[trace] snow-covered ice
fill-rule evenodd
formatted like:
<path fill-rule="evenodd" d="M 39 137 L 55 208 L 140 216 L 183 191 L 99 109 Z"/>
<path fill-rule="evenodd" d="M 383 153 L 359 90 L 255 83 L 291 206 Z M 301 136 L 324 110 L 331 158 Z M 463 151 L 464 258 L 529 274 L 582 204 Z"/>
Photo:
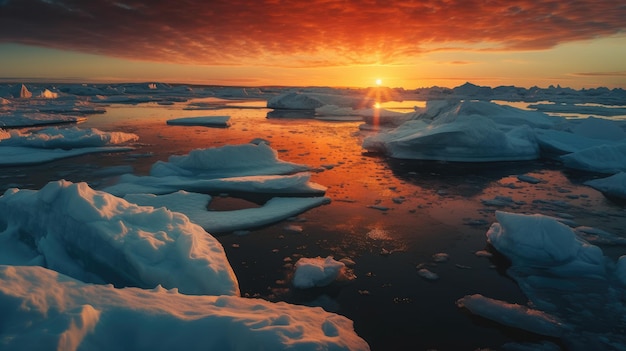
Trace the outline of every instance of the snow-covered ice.
<path fill-rule="evenodd" d="M 363 143 L 363 147 L 369 151 L 382 152 L 394 158 L 405 159 L 436 160 L 464 162 L 484 162 L 522 160 L 530 160 L 539 158 L 539 148 L 530 129 L 524 126 L 515 128 L 507 132 L 500 130 L 494 122 L 484 117 L 478 116 L 459 116 L 453 123 L 429 124 L 421 120 L 413 120 L 406 122 L 390 132 L 377 134 L 366 138 Z"/>
<path fill-rule="evenodd" d="M 308 307 L 233 296 L 193 296 L 181 294 L 175 289 L 167 290 L 161 287 L 148 290 L 133 288 L 117 289 L 110 285 L 96 285 L 83 283 L 53 271 L 38 267 L 0 266 L 0 321 L 4 327 L 0 330 L 0 348 L 10 350 L 56 349 L 69 350 L 226 350 L 369 350 L 368 344 L 355 333 L 351 320 L 318 307 Z"/>
<path fill-rule="evenodd" d="M 41 113 L 35 112 L 31 113 L 27 112 L 12 112 L 4 113 L 0 112 L 0 127 L 9 128 L 35 126 L 39 126 L 59 124 L 77 123 L 85 120 L 85 117 L 63 115 L 46 113 Z"/>
<path fill-rule="evenodd" d="M 141 207 L 107 193 L 93 190 L 85 183 L 72 183 L 65 181 L 49 182 L 42 190 L 8 189 L 0 199 L 0 239 L 2 243 L 0 254 L 0 263 L 19 265 L 41 265 L 84 281 L 100 283 L 111 283 L 117 286 L 135 286 L 152 289 L 158 285 L 192 294 L 233 295 L 239 294 L 238 282 L 219 242 L 183 215 L 163 208 Z"/>
<path fill-rule="evenodd" d="M 25 132 L 13 130 L 9 131 L 0 131 L 0 165 L 28 165 L 53 161 L 59 159 L 94 153 L 119 152 L 128 151 L 134 148 L 126 146 L 115 146 L 138 140 L 138 136 L 132 133 L 114 132 L 104 132 L 97 129 L 61 128 L 52 127 L 33 132 Z"/>
<path fill-rule="evenodd" d="M 196 149 L 191 151 L 186 155 L 176 155 L 170 156 L 168 162 L 159 161 L 152 166 L 150 175 L 159 177 L 172 176 L 193 176 L 197 178 L 217 178 L 256 175 L 271 175 L 286 174 L 307 171 L 310 167 L 280 160 L 277 156 L 277 152 L 265 143 L 261 143 L 257 145 L 253 144 L 229 145 L 204 149 Z"/>

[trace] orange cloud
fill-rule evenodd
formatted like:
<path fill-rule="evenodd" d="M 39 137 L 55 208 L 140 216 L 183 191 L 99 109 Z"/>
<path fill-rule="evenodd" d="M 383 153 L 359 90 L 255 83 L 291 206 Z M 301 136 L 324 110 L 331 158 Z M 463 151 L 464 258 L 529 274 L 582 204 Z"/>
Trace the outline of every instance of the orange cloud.
<path fill-rule="evenodd" d="M 626 28 L 626 5 L 612 0 L 594 0 L 563 2 L 548 0 L 530 0 L 489 2 L 474 0 L 408 1 L 402 4 L 372 0 L 327 0 L 293 1 L 263 0 L 253 1 L 231 0 L 205 1 L 199 0 L 162 1 L 114 0 L 2 0 L 0 4 L 0 42 L 10 42 L 126 58 L 173 63 L 212 65 L 259 65 L 289 67 L 311 67 L 353 64 L 386 64 L 399 63 L 426 52 L 449 49 L 451 45 L 459 49 L 474 49 L 480 44 L 487 44 L 490 49 L 507 50 L 525 50 L 546 49 L 562 43 L 623 33 Z"/>

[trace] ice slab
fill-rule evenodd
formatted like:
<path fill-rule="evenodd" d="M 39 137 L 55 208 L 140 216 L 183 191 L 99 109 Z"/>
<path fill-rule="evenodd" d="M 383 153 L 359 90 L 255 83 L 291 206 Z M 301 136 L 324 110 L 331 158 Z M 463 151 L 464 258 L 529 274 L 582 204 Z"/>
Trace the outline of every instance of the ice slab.
<path fill-rule="evenodd" d="M 317 183 L 310 182 L 310 173 L 299 173 L 291 175 L 277 175 L 236 177 L 209 179 L 198 178 L 191 176 L 187 177 L 175 176 L 156 177 L 150 176 L 137 176 L 130 174 L 125 174 L 120 177 L 119 183 L 108 187 L 103 190 L 118 196 L 122 196 L 126 194 L 144 193 L 161 195 L 182 190 L 193 192 L 208 193 L 227 192 L 255 193 L 270 194 L 315 195 L 323 195 L 327 188 Z"/>
<path fill-rule="evenodd" d="M 593 172 L 613 174 L 621 172 L 626 172 L 626 142 L 616 144 L 604 144 L 584 149 L 576 152 L 561 156 L 561 159 L 566 167 Z"/>
<path fill-rule="evenodd" d="M 130 194 L 123 197 L 128 201 L 142 206 L 163 207 L 175 212 L 183 213 L 192 221 L 211 233 L 223 233 L 256 228 L 283 220 L 297 215 L 315 207 L 330 203 L 330 199 L 325 197 L 299 198 L 272 198 L 259 208 L 254 208 L 226 211 L 208 211 L 207 206 L 211 200 L 211 196 L 205 194 L 191 193 L 183 191 L 158 196 L 151 194 Z"/>
<path fill-rule="evenodd" d="M 171 119 L 166 122 L 168 125 L 189 126 L 197 126 L 216 127 L 225 128 L 230 126 L 230 116 L 201 116 L 199 117 L 191 117 Z"/>
<path fill-rule="evenodd" d="M 9 112 L 7 113 L 0 113 L 0 127 L 9 128 L 39 126 L 61 124 L 76 123 L 87 120 L 83 117 L 62 115 L 55 114 L 39 113 L 15 112 Z"/>
<path fill-rule="evenodd" d="M 30 165 L 48 162 L 65 158 L 73 157 L 87 154 L 98 153 L 121 152 L 133 150 L 133 147 L 116 147 L 112 146 L 106 147 L 86 147 L 75 149 L 66 150 L 62 149 L 43 149 L 27 147 L 0 146 L 0 165 L 5 166 Z"/>
<path fill-rule="evenodd" d="M 609 177 L 598 179 L 591 180 L 584 183 L 586 185 L 590 186 L 608 196 L 626 200 L 626 172 L 621 172 L 616 174 Z"/>

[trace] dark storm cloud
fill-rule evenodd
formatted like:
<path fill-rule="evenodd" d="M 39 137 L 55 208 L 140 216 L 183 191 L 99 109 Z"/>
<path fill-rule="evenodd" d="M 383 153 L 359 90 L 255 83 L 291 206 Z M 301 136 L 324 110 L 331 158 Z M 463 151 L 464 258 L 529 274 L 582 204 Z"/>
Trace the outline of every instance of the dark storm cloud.
<path fill-rule="evenodd" d="M 18 43 L 142 60 L 197 64 L 235 65 L 239 64 L 287 66 L 324 66 L 357 63 L 386 63 L 399 62 L 408 57 L 451 45 L 462 49 L 464 44 L 487 44 L 491 49 L 514 50 L 546 49 L 561 43 L 622 33 L 626 27 L 626 4 L 611 0 L 575 1 L 564 2 L 543 0 L 501 1 L 457 0 L 405 1 L 400 4 L 373 0 L 312 0 L 304 2 L 274 0 L 256 1 L 227 0 L 223 1 L 183 0 L 179 1 L 45 0 L 0 0 L 0 42 Z"/>

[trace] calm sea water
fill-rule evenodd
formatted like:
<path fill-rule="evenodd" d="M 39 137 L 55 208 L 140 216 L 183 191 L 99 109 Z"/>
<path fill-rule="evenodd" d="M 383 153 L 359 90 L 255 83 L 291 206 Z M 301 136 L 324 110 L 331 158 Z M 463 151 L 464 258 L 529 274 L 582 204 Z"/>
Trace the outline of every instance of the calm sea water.
<path fill-rule="evenodd" d="M 524 213 L 537 213 L 571 218 L 581 225 L 593 226 L 626 237 L 626 214 L 623 207 L 608 200 L 581 182 L 599 175 L 564 170 L 558 163 L 546 160 L 519 163 L 463 164 L 400 161 L 365 153 L 360 146 L 365 133 L 358 130 L 359 122 L 331 122 L 305 118 L 269 118 L 264 101 L 231 102 L 210 100 L 215 106 L 206 110 L 184 110 L 188 105 L 183 103 L 167 106 L 152 104 L 110 106 L 106 114 L 90 116 L 80 127 L 137 133 L 141 138 L 133 152 L 90 155 L 30 167 L 9 167 L 0 169 L 0 187 L 39 188 L 49 181 L 63 178 L 74 182 L 87 181 L 95 189 L 115 182 L 119 173 L 131 171 L 139 175 L 146 174 L 153 163 L 174 154 L 187 154 L 191 149 L 245 143 L 255 138 L 267 139 L 283 160 L 311 165 L 316 168 L 311 180 L 328 187 L 331 204 L 308 211 L 292 220 L 257 229 L 244 236 L 215 233 L 225 248 L 245 296 L 323 307 L 353 319 L 357 333 L 369 342 L 373 350 L 473 350 L 480 347 L 496 347 L 508 341 L 538 340 L 538 336 L 502 327 L 456 308 L 455 301 L 465 295 L 479 293 L 492 298 L 523 304 L 527 301 L 515 283 L 505 275 L 506 260 L 496 256 L 491 259 L 475 255 L 477 251 L 488 249 L 485 238 L 486 229 L 494 220 L 494 210 Z M 336 259 L 349 258 L 356 263 L 351 267 L 357 279 L 323 288 L 304 290 L 293 289 L 289 281 L 293 264 L 299 257 L 330 256 Z M 211 115 L 231 115 L 232 127 L 223 128 L 168 126 L 165 121 L 172 118 Z M 217 198 L 210 208 L 220 210 L 259 206 L 254 199 Z M 510 197 L 516 205 L 501 207 L 488 206 L 481 202 L 497 196 Z M 425 267 L 438 274 L 439 281 L 426 281 L 417 274 L 418 268 Z M 516 179 L 522 173 L 544 180 L 538 184 L 523 183 Z M 436 263 L 432 256 L 437 253 L 448 253 L 449 261 Z M 605 253 L 615 259 L 622 250 L 604 246 Z M 302 232 L 296 234 L 285 227 L 290 224 L 301 226 Z M 402 105 L 400 110 L 413 108 Z"/>

